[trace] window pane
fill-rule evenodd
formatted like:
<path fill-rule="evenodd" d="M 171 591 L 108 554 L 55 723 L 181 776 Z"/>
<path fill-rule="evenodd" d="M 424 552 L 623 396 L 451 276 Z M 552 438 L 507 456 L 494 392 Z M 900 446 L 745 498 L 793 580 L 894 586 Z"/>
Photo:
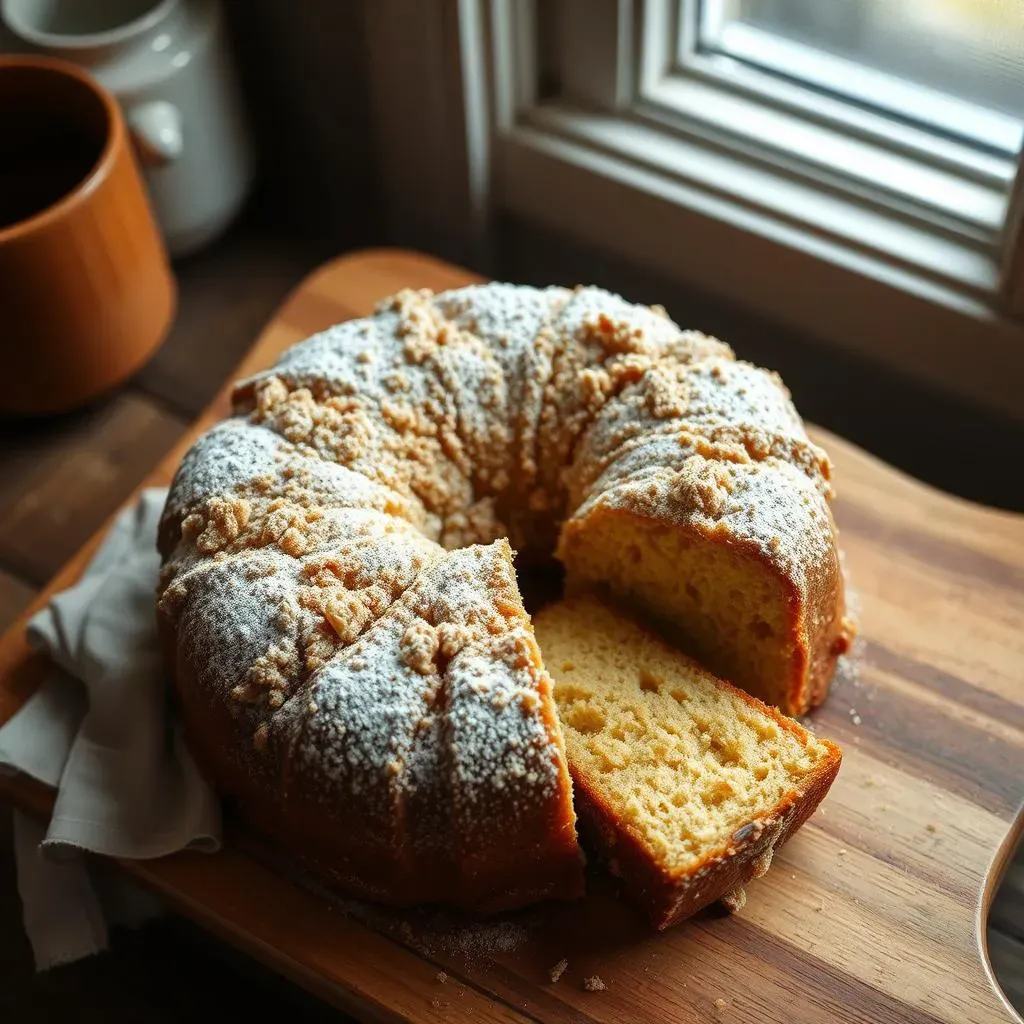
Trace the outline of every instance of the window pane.
<path fill-rule="evenodd" d="M 940 132 L 967 137 L 995 150 L 1014 153 L 1020 149 L 1024 114 L 1024 0 L 704 0 L 701 13 L 701 48 L 720 52 L 919 123 Z"/>

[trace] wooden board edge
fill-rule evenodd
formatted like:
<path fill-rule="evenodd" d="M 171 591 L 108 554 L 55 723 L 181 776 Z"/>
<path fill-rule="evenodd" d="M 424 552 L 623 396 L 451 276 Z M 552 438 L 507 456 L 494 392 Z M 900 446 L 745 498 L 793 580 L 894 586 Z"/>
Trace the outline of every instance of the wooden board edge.
<path fill-rule="evenodd" d="M 1014 1024 L 1024 1024 L 1024 1018 L 1010 1002 L 996 975 L 991 961 L 988 938 L 988 918 L 991 906 L 997 894 L 1006 872 L 1019 846 L 1024 840 L 1024 804 L 1022 804 L 999 847 L 995 852 L 984 878 L 984 883 L 980 897 L 975 922 L 975 932 L 983 968 L 993 989 L 1002 1001 Z"/>

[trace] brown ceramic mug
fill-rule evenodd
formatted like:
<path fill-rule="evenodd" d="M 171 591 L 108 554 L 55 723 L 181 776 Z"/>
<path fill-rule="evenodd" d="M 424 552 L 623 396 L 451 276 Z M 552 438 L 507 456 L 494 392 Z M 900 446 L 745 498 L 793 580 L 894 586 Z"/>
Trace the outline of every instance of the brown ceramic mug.
<path fill-rule="evenodd" d="M 0 56 L 0 410 L 10 413 L 40 413 L 66 410 L 85 403 L 123 381 L 142 365 L 162 341 L 173 319 L 176 291 L 166 252 L 140 176 L 120 109 L 111 95 L 91 75 L 65 62 L 34 56 Z"/>

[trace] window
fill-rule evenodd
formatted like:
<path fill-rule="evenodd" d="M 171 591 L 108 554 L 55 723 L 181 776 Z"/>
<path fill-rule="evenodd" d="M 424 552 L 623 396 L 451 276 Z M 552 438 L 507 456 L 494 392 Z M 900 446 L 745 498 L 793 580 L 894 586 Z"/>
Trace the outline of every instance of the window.
<path fill-rule="evenodd" d="M 762 0 L 704 0 L 699 6 L 694 44 L 697 51 L 725 58 L 849 103 L 853 108 L 872 110 L 919 129 L 974 146 L 997 157 L 1016 159 L 1024 134 L 1024 13 L 1017 4 L 1002 0 L 833 0 L 829 2 Z M 678 41 L 683 55 L 688 45 L 685 32 Z"/>
<path fill-rule="evenodd" d="M 1024 195 L 1018 170 L 1024 133 L 1024 12 L 1014 0 L 543 0 L 490 0 L 493 200 L 507 210 L 621 254 L 813 334 L 920 372 L 923 363 L 936 381 L 1023 415 L 1020 380 L 1024 378 L 1024 266 L 1019 228 Z"/>
<path fill-rule="evenodd" d="M 676 127 L 760 147 L 760 158 L 799 176 L 866 197 L 913 222 L 942 226 L 964 240 L 995 251 L 1002 243 L 1024 130 L 1024 21 L 1015 4 L 984 0 L 837 0 L 702 0 L 693 3 L 645 5 L 641 61 L 644 69 L 639 95 L 654 116 L 676 115 Z"/>

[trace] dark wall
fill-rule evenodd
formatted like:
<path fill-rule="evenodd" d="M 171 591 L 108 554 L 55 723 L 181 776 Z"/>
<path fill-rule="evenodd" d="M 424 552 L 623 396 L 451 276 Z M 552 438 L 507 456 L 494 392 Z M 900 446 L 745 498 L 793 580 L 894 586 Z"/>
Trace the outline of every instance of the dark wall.
<path fill-rule="evenodd" d="M 381 220 L 376 181 L 363 3 L 351 0 L 223 0 L 228 30 L 238 66 L 259 161 L 259 180 L 256 197 L 261 212 L 281 223 L 284 227 L 322 245 L 326 255 L 379 241 Z"/>

